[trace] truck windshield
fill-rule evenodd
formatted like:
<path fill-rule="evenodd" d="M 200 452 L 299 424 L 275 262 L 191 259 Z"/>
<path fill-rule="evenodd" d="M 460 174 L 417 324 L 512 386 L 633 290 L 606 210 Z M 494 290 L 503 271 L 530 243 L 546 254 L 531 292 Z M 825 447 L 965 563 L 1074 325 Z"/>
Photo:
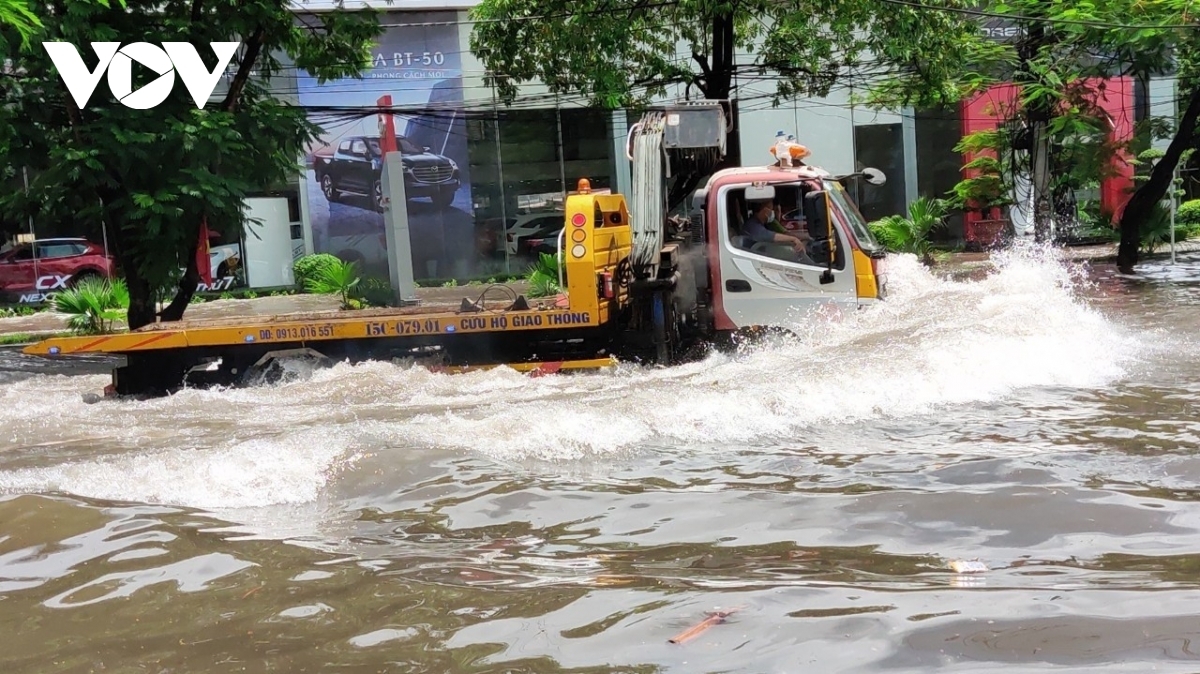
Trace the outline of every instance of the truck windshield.
<path fill-rule="evenodd" d="M 864 252 L 880 251 L 882 248 L 870 231 L 865 220 L 856 206 L 846 193 L 842 185 L 834 181 L 827 181 L 828 191 L 831 199 L 842 212 Z"/>

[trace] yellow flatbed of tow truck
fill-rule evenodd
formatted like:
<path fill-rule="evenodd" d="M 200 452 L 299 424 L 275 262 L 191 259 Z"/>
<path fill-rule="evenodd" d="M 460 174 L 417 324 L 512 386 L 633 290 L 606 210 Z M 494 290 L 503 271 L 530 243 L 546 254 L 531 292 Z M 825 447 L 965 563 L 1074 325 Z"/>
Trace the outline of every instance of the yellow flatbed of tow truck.
<path fill-rule="evenodd" d="M 114 370 L 112 389 L 118 394 L 172 391 L 191 381 L 229 384 L 245 379 L 246 374 L 274 358 L 305 352 L 328 359 L 367 359 L 418 358 L 439 370 L 461 371 L 505 365 L 521 371 L 547 372 L 611 366 L 612 325 L 628 296 L 615 279 L 632 246 L 626 201 L 620 195 L 596 195 L 585 192 L 568 198 L 562 262 L 565 286 L 559 296 L 532 300 L 508 288 L 504 300 L 497 300 L 493 285 L 480 292 L 464 292 L 458 302 L 376 309 L 323 311 L 273 315 L 257 315 L 157 323 L 124 333 L 47 339 L 24 349 L 27 354 L 52 357 L 86 354 L 108 354 L 125 357 L 125 365 Z"/>
<path fill-rule="evenodd" d="M 573 311 L 570 306 L 557 307 L 551 302 L 529 302 L 528 310 L 484 308 L 461 311 L 441 306 L 392 308 L 302 313 L 158 323 L 130 332 L 106 335 L 52 338 L 26 347 L 23 352 L 35 355 L 68 355 L 84 353 L 121 353 L 194 347 L 233 346 L 247 344 L 311 342 L 382 337 L 406 337 L 494 332 L 514 332 L 552 328 L 596 326 L 608 319 L 606 308 L 597 307 L 590 311 Z"/>

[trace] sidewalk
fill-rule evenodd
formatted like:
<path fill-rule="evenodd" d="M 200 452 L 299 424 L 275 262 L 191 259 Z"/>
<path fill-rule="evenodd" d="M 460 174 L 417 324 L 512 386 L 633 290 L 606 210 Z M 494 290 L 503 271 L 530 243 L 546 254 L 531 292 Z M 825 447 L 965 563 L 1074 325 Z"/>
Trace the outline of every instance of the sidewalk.
<path fill-rule="evenodd" d="M 298 294 L 248 299 L 214 300 L 191 305 L 185 313 L 184 320 L 194 320 L 302 313 L 338 310 L 339 303 L 336 297 L 325 295 Z M 44 311 L 33 315 L 0 319 L 0 336 L 28 334 L 34 340 L 67 331 L 68 316 L 50 311 Z M 423 304 L 433 306 L 458 306 L 464 297 L 476 302 L 490 285 L 466 285 L 453 287 L 419 288 L 415 291 Z M 986 267 L 990 259 L 989 252 L 962 252 L 950 254 L 950 259 L 935 265 L 934 270 L 956 277 L 972 274 Z M 1115 259 L 1118 246 L 1114 243 L 1087 246 L 1065 248 L 1067 258 L 1078 261 L 1099 261 Z M 1176 243 L 1177 253 L 1200 253 L 1200 238 Z M 514 296 L 507 291 L 493 288 L 487 295 L 487 301 L 511 301 Z M 515 281 L 507 284 L 495 284 L 512 289 L 517 294 L 527 293 L 528 285 L 525 281 Z M 1163 246 L 1152 256 L 1143 256 L 1143 259 L 1161 259 L 1169 254 L 1169 247 Z"/>
<path fill-rule="evenodd" d="M 270 296 L 251 299 L 237 299 L 215 300 L 190 305 L 184 315 L 184 320 L 193 320 L 330 311 L 338 311 L 340 299 L 329 295 L 297 294 L 282 296 Z M 507 291 L 486 285 L 466 285 L 453 287 L 419 288 L 415 291 L 424 306 L 458 306 L 464 297 L 476 302 L 486 290 L 488 302 L 511 302 L 515 297 Z M 67 331 L 69 316 L 47 310 L 28 316 L 0 318 L 0 335 L 29 334 L 35 339 Z M 512 289 L 518 296 L 528 291 L 528 284 L 522 280 L 506 284 L 495 284 Z M 124 329 L 124 324 L 119 321 L 118 326 Z"/>
<path fill-rule="evenodd" d="M 965 252 L 951 253 L 949 259 L 935 265 L 934 271 L 949 272 L 952 276 L 981 269 L 987 266 L 990 260 L 990 252 Z M 1118 246 L 1115 242 L 1103 244 L 1067 247 L 1062 249 L 1067 259 L 1077 262 L 1111 262 L 1115 264 Z M 1176 242 L 1176 254 L 1187 254 L 1200 252 L 1200 238 Z M 1170 258 L 1170 245 L 1163 245 L 1151 255 L 1140 254 L 1140 262 Z"/>

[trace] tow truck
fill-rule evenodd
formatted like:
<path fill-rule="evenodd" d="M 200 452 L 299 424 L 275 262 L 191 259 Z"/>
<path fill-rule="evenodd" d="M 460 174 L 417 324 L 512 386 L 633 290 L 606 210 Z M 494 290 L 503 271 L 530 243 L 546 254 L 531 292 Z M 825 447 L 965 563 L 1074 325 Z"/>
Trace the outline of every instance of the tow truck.
<path fill-rule="evenodd" d="M 26 347 L 24 353 L 55 358 L 86 354 L 119 355 L 125 363 L 115 368 L 107 394 L 142 396 L 168 395 L 186 386 L 239 385 L 283 359 L 304 355 L 330 361 L 405 360 L 447 373 L 502 366 L 536 374 L 608 367 L 624 362 L 670 366 L 734 344 L 742 335 L 792 328 L 804 310 L 828 304 L 857 309 L 886 298 L 885 255 L 843 185 L 853 178 L 880 185 L 885 177 L 874 168 L 838 176 L 784 153 L 768 165 L 714 169 L 724 158 L 728 125 L 723 101 L 701 101 L 653 108 L 631 129 L 626 151 L 633 173 L 631 196 L 593 193 L 586 177 L 566 199 L 558 249 L 562 292 L 554 298 L 530 299 L 507 288 L 488 288 L 479 297 L 464 297 L 459 305 L 427 305 L 155 323 L 127 333 L 54 338 Z M 775 203 L 782 232 L 806 232 L 804 247 L 753 242 L 744 228 L 757 204 Z"/>

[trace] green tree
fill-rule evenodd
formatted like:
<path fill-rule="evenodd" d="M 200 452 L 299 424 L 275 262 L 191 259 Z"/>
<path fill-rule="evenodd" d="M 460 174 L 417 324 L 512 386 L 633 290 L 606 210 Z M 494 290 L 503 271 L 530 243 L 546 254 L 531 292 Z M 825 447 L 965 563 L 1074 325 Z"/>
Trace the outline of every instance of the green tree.
<path fill-rule="evenodd" d="M 1152 169 L 1147 180 L 1139 184 L 1123 209 L 1120 220 L 1121 241 L 1118 252 L 1118 265 L 1124 273 L 1132 273 L 1144 235 L 1143 228 L 1158 219 L 1157 203 L 1164 197 L 1172 182 L 1173 173 L 1188 149 L 1196 144 L 1197 120 L 1200 116 L 1200 85 L 1197 50 L 1200 46 L 1200 25 L 1192 0 L 1118 0 L 1104 3 L 1081 2 L 1065 16 L 1076 23 L 1069 29 L 1073 38 L 1091 47 L 1092 52 L 1106 56 L 1101 62 L 1105 72 L 1132 76 L 1146 83 L 1152 75 L 1174 73 L 1179 76 L 1180 114 L 1177 119 L 1151 120 L 1151 124 L 1157 131 L 1165 120 L 1170 130 L 1166 135 L 1172 139 L 1163 156 Z M 1131 148 L 1134 154 L 1145 145 L 1148 138 L 1138 138 L 1141 147 Z M 1147 101 L 1143 112 L 1149 114 Z"/>
<path fill-rule="evenodd" d="M 29 9 L 27 3 L 22 0 L 0 0 L 0 26 L 6 26 L 16 32 L 23 47 L 28 45 L 31 37 L 37 29 L 41 28 L 41 24 L 37 17 Z"/>
<path fill-rule="evenodd" d="M 1197 33 L 1187 26 L 1186 6 L 1190 0 L 1117 0 L 1102 3 L 1091 0 L 1046 3 L 1039 0 L 1006 0 L 986 5 L 981 18 L 1012 29 L 1007 39 L 966 41 L 965 67 L 951 76 L 942 89 L 966 98 L 996 84 L 1012 82 L 1021 88 L 1014 105 L 999 111 L 1001 133 L 994 136 L 1004 144 L 993 149 L 1006 186 L 1014 183 L 1015 174 L 1025 174 L 1031 186 L 1037 237 L 1045 240 L 1055 214 L 1056 196 L 1103 177 L 1113 154 L 1135 150 L 1131 145 L 1107 141 L 1108 122 L 1087 80 L 1124 75 L 1146 81 L 1152 76 L 1170 71 L 1173 54 L 1195 51 L 1186 45 Z M 929 83 L 902 75 L 876 88 L 873 99 L 877 105 L 927 87 Z M 1151 194 L 1157 181 L 1153 179 L 1138 190 L 1148 196 L 1135 196 L 1125 212 L 1135 219 L 1146 213 L 1144 206 L 1159 199 Z M 1130 228 L 1135 250 L 1136 257 L 1137 227 Z"/>
<path fill-rule="evenodd" d="M 223 231 L 239 231 L 245 222 L 244 199 L 254 190 L 280 183 L 299 172 L 302 149 L 320 132 L 302 109 L 278 98 L 279 80 L 302 69 L 323 80 L 358 75 L 369 63 L 369 48 L 380 31 L 376 13 L 335 11 L 299 17 L 277 0 L 113 0 L 53 0 L 32 6 L 42 26 L 37 39 L 77 44 L 89 69 L 95 67 L 96 57 L 86 45 L 94 41 L 192 42 L 209 71 L 217 64 L 208 42 L 241 42 L 213 99 L 199 110 L 186 88 L 177 82 L 169 99 L 151 110 L 125 108 L 101 82 L 84 110 L 76 105 L 42 47 L 6 42 L 4 56 L 13 61 L 15 74 L 1 92 L 0 127 L 11 131 L 3 168 L 7 177 L 27 169 L 32 180 L 28 190 L 0 192 L 0 213 L 80 223 L 95 237 L 104 226 L 129 290 L 128 322 L 131 330 L 155 321 L 181 319 L 199 280 L 195 261 L 201 223 Z M 186 269 L 171 304 L 157 314 L 153 293 L 182 268 Z M 157 75 L 135 71 L 134 89 Z"/>
<path fill-rule="evenodd" d="M 471 11 L 477 22 L 471 38 L 471 48 L 484 62 L 502 100 L 513 101 L 521 83 L 538 79 L 556 94 L 583 94 L 603 108 L 636 107 L 666 93 L 668 85 L 683 84 L 709 99 L 729 99 L 736 90 L 735 79 L 743 82 L 765 77 L 776 81 L 775 101 L 799 95 L 823 96 L 861 67 L 880 77 L 898 71 L 931 84 L 923 92 L 936 100 L 941 94 L 936 84 L 945 81 L 974 25 L 957 14 L 927 11 L 907 4 L 861 0 L 833 3 L 810 0 L 673 0 L 484 0 Z M 751 55 L 738 55 L 737 49 L 751 51 Z"/>
<path fill-rule="evenodd" d="M 911 80 L 928 84 L 917 91 L 921 100 L 934 103 L 944 97 L 940 86 L 959 65 L 963 44 L 976 28 L 969 19 L 953 13 L 929 11 L 903 3 L 868 0 L 849 0 L 835 3 L 805 0 L 484 0 L 471 11 L 476 22 L 470 48 L 484 63 L 501 99 L 513 102 L 522 83 L 540 79 L 554 94 L 584 95 L 593 104 L 604 108 L 638 107 L 666 94 L 669 85 L 682 84 L 693 97 L 722 100 L 734 97 L 738 84 L 767 79 L 775 81 L 774 103 L 797 95 L 824 96 L 841 84 L 866 73 L 886 78 L 902 72 Z M 948 0 L 949 6 L 960 6 L 960 0 Z"/>
<path fill-rule="evenodd" d="M 1121 214 L 1120 223 L 1121 238 L 1118 250 L 1118 267 L 1123 273 L 1132 274 L 1137 263 L 1145 229 L 1156 221 L 1158 211 L 1156 207 L 1167 194 L 1174 180 L 1175 170 L 1192 149 L 1200 148 L 1200 20 L 1193 18 L 1186 5 L 1178 0 L 1163 3 L 1170 9 L 1167 18 L 1175 27 L 1156 31 L 1164 35 L 1177 59 L 1174 64 L 1177 71 L 1180 112 L 1178 118 L 1172 120 L 1171 140 L 1163 155 L 1154 165 L 1147 179 L 1137 187 Z"/>

